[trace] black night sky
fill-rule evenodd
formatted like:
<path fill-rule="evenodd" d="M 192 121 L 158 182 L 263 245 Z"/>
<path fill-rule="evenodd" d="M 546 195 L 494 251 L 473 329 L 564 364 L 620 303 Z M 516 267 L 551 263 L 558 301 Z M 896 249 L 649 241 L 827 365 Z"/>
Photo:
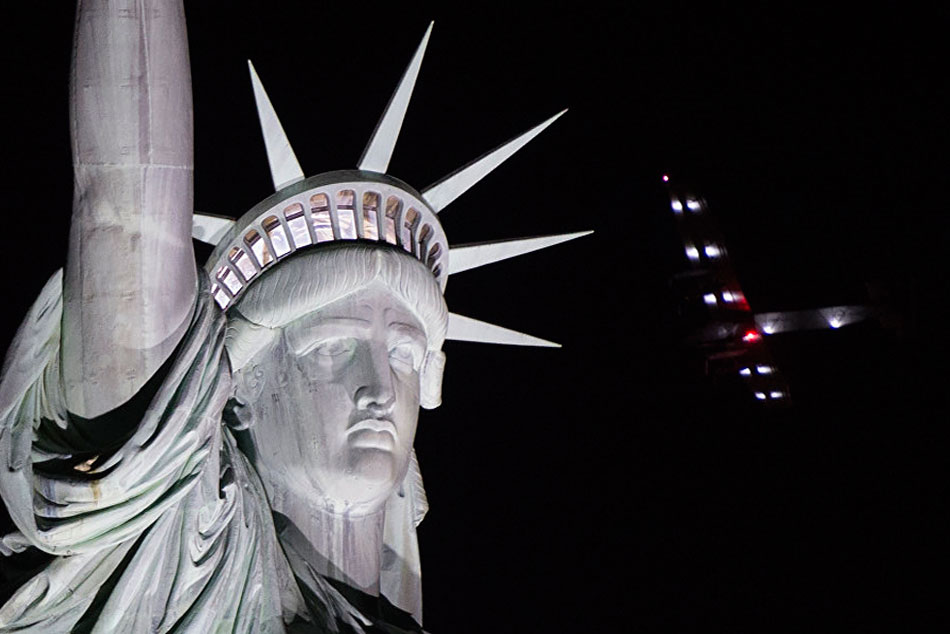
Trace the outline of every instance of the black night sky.
<path fill-rule="evenodd" d="M 439 634 L 475 632 L 900 631 L 912 620 L 936 616 L 945 594 L 923 580 L 940 569 L 932 553 L 947 532 L 935 521 L 948 493 L 938 467 L 946 458 L 946 266 L 946 12 L 922 15 L 905 5 L 880 13 L 783 8 L 693 10 L 585 2 L 584 8 L 528 11 L 507 3 L 459 11 L 413 3 L 398 10 L 307 2 L 187 2 L 196 138 L 195 206 L 205 212 L 238 216 L 272 191 L 245 62 L 252 58 L 307 174 L 353 167 L 429 20 L 437 22 L 389 172 L 419 189 L 563 108 L 568 114 L 441 214 L 450 243 L 461 243 L 593 229 L 592 237 L 453 277 L 445 294 L 451 310 L 563 343 L 562 350 L 507 348 L 448 342 L 443 407 L 421 415 L 416 445 L 432 509 L 420 529 L 427 629 Z M 0 54 L 4 71 L 3 202 L 5 209 L 2 347 L 6 346 L 43 283 L 65 260 L 72 187 L 67 110 L 72 11 L 66 2 L 3 12 Z M 759 409 L 736 381 L 708 379 L 678 344 L 669 278 L 684 262 L 663 185 L 664 172 L 705 196 L 723 231 L 748 300 L 756 312 L 878 301 L 890 308 L 893 320 L 767 340 L 796 397 L 793 408 L 775 411 Z"/>

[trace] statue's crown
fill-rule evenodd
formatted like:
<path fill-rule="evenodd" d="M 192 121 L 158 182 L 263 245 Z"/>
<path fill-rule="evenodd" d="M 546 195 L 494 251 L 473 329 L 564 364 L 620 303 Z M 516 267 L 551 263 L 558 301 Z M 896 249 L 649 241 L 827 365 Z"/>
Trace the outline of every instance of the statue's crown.
<path fill-rule="evenodd" d="M 237 220 L 201 214 L 195 216 L 194 237 L 217 246 L 205 266 L 212 279 L 211 293 L 221 309 L 229 309 L 269 267 L 301 250 L 327 244 L 358 240 L 390 245 L 417 258 L 432 272 L 443 291 L 451 274 L 546 247 L 591 233 L 583 232 L 450 248 L 437 214 L 562 115 L 563 111 L 419 192 L 403 182 L 386 174 L 432 28 L 430 24 L 360 159 L 356 170 L 329 172 L 306 178 L 253 65 L 248 64 L 274 185 L 276 191 Z M 541 339 L 451 313 L 447 339 L 527 345 L 558 345 Z"/>
<path fill-rule="evenodd" d="M 212 293 L 216 302 L 225 309 L 232 305 L 263 271 L 299 250 L 317 245 L 357 240 L 384 243 L 403 250 L 426 265 L 444 290 L 448 275 L 449 247 L 437 215 L 418 192 L 399 180 L 383 174 L 355 170 L 324 173 L 288 185 L 257 205 L 229 228 L 209 259 L 209 273 L 213 276 Z"/>

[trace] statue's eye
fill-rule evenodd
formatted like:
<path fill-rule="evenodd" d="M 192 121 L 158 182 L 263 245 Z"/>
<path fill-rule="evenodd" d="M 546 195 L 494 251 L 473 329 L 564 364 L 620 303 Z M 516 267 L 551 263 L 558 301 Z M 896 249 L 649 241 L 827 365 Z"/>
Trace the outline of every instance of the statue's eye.
<path fill-rule="evenodd" d="M 344 338 L 337 338 L 324 341 L 320 343 L 314 348 L 314 352 L 322 356 L 331 357 L 340 357 L 352 353 L 355 347 L 355 343 L 352 339 Z"/>
<path fill-rule="evenodd" d="M 421 356 L 417 348 L 419 347 L 410 342 L 397 343 L 391 346 L 389 354 L 391 364 L 402 367 L 408 370 L 416 370 L 420 367 Z"/>

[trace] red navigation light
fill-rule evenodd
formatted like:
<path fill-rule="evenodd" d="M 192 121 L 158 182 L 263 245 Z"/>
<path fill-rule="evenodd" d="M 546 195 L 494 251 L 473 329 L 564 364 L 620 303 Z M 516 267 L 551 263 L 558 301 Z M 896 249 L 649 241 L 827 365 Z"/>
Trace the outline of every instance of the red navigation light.
<path fill-rule="evenodd" d="M 662 177 L 663 182 L 669 182 L 669 176 L 666 174 L 665 173 Z"/>
<path fill-rule="evenodd" d="M 754 330 L 749 330 L 743 335 L 742 340 L 750 343 L 759 341 L 763 337 L 758 331 Z"/>

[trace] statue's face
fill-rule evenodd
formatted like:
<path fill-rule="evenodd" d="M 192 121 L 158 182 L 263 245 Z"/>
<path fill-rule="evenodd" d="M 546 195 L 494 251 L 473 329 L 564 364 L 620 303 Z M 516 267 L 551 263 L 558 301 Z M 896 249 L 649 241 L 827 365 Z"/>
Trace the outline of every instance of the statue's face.
<path fill-rule="evenodd" d="M 256 465 L 273 505 L 280 507 L 286 495 L 338 513 L 362 514 L 378 510 L 405 475 L 416 429 L 420 397 L 420 373 L 427 349 L 423 327 L 409 310 L 381 285 L 374 285 L 301 317 L 280 329 L 279 339 L 258 354 L 235 378 L 253 419 L 250 431 L 254 443 Z"/>

